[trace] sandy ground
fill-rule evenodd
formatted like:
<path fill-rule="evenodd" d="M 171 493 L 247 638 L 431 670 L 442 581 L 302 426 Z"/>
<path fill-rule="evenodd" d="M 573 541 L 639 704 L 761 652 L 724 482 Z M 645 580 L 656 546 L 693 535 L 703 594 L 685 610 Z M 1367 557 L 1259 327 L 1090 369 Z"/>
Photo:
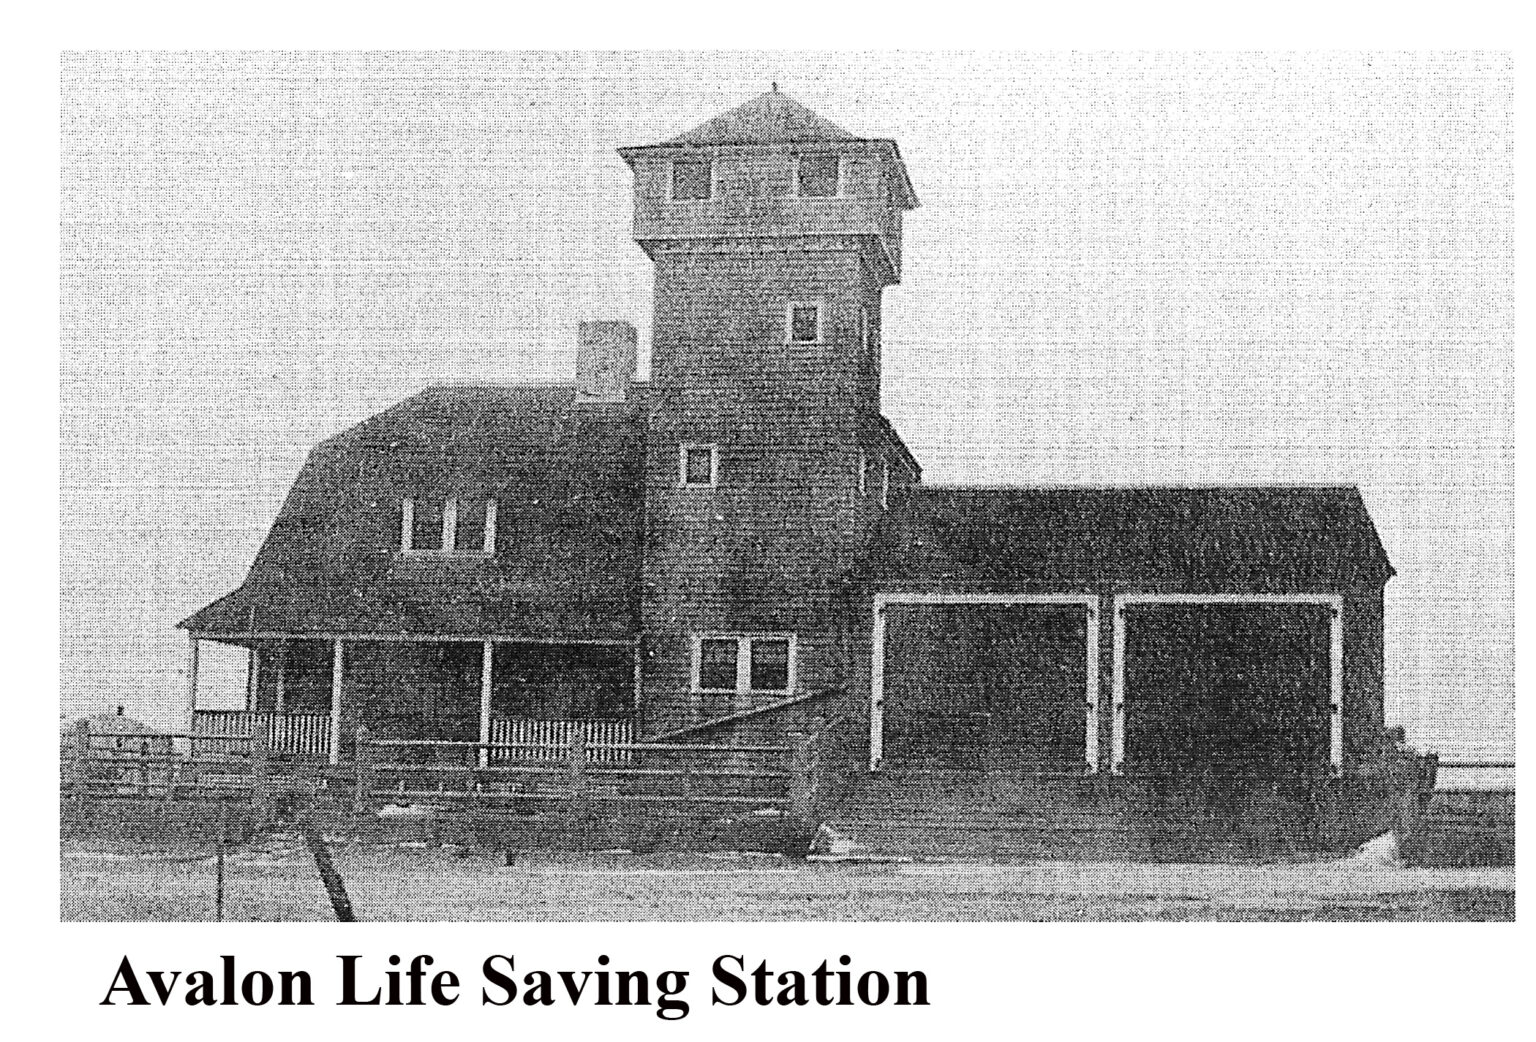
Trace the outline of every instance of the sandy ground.
<path fill-rule="evenodd" d="M 333 854 L 360 919 L 401 921 L 878 920 L 1002 921 L 1081 920 L 1427 920 L 1514 919 L 1514 868 L 1418 869 L 1353 860 L 1270 864 L 1141 864 L 1106 862 L 1044 861 L 1013 864 L 963 863 L 868 864 L 799 862 L 771 856 L 725 855 L 523 854 L 509 867 L 498 856 L 449 850 L 338 845 Z M 61 917 L 65 920 L 185 921 L 214 919 L 215 868 L 208 848 L 169 850 L 84 840 L 67 842 L 61 852 Z M 226 860 L 225 917 L 234 921 L 330 920 L 331 909 L 307 853 L 296 837 L 279 836 L 230 851 Z"/>

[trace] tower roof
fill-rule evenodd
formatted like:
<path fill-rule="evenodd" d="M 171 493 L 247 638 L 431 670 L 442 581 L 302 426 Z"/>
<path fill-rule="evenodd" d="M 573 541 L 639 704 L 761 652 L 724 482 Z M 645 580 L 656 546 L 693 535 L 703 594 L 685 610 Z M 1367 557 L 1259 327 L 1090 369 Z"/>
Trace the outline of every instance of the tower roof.
<path fill-rule="evenodd" d="M 854 140 L 855 136 L 775 89 L 765 93 L 682 134 L 670 139 L 669 144 L 711 145 Z"/>

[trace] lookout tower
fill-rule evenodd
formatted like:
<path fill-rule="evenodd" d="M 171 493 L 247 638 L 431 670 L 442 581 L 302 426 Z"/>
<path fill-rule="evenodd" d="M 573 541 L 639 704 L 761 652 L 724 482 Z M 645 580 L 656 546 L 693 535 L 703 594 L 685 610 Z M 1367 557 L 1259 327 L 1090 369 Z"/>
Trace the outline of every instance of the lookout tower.
<path fill-rule="evenodd" d="M 656 266 L 647 460 L 647 555 L 641 619 L 645 638 L 642 713 L 657 711 L 647 730 L 791 696 L 798 685 L 839 683 L 828 589 L 849 564 L 895 484 L 917 480 L 917 467 L 880 417 L 881 293 L 901 279 L 902 214 L 918 204 L 895 141 L 855 136 L 774 89 L 661 144 L 620 149 L 634 173 L 634 237 Z M 755 657 L 778 661 L 787 654 L 780 644 L 756 646 L 756 633 L 790 636 L 789 667 L 752 675 Z M 691 693 L 692 707 L 668 706 L 679 689 Z"/>

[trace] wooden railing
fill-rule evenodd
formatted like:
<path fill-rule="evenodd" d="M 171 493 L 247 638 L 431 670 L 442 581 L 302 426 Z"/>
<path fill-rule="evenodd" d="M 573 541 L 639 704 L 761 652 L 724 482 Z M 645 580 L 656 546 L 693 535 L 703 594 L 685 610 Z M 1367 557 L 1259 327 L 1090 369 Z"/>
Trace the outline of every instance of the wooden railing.
<path fill-rule="evenodd" d="M 237 710 L 195 710 L 192 719 L 192 736 L 194 740 L 201 738 L 233 738 L 264 734 L 269 749 L 275 755 L 291 757 L 321 759 L 328 757 L 330 750 L 330 717 L 328 713 L 278 713 Z"/>
<path fill-rule="evenodd" d="M 493 718 L 490 723 L 488 759 L 493 765 L 518 761 L 551 763 L 564 761 L 574 733 L 581 732 L 587 751 L 588 763 L 627 763 L 631 757 L 627 749 L 620 748 L 633 740 L 633 730 L 630 721 Z"/>
<path fill-rule="evenodd" d="M 710 804 L 773 807 L 808 816 L 815 794 L 815 737 L 796 736 L 793 744 L 697 744 L 638 742 L 588 743 L 585 727 L 568 727 L 565 742 L 486 742 L 380 739 L 361 727 L 356 734 L 355 807 L 362 812 L 386 803 L 489 806 L 533 800 L 617 804 Z"/>
<path fill-rule="evenodd" d="M 264 803 L 271 795 L 270 751 L 262 735 L 215 735 L 203 733 L 127 732 L 92 730 L 89 720 L 80 720 L 61 748 L 61 795 L 70 800 L 87 801 L 106 798 L 209 799 L 236 799 Z"/>

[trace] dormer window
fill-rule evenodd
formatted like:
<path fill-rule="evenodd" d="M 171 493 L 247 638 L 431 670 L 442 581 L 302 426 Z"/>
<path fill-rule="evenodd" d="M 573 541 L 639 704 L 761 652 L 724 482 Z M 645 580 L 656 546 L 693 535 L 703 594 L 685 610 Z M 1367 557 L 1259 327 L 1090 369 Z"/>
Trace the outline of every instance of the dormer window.
<path fill-rule="evenodd" d="M 401 552 L 408 554 L 443 554 L 477 556 L 493 554 L 495 549 L 497 504 L 494 499 L 449 498 L 444 500 L 426 499 L 403 499 L 401 506 Z"/>
<path fill-rule="evenodd" d="M 680 486 L 686 488 L 711 488 L 716 486 L 718 481 L 718 447 L 713 444 L 690 443 L 681 445 L 679 455 Z"/>
<path fill-rule="evenodd" d="M 792 343 L 819 343 L 822 339 L 822 313 L 821 304 L 814 302 L 792 302 L 787 308 L 787 339 Z"/>
<path fill-rule="evenodd" d="M 814 198 L 835 197 L 840 194 L 840 156 L 834 153 L 818 153 L 798 156 L 796 176 L 798 196 Z"/>
<path fill-rule="evenodd" d="M 672 169 L 671 198 L 676 201 L 688 201 L 707 200 L 712 197 L 713 180 L 711 159 L 706 157 L 681 157 L 673 160 Z"/>

